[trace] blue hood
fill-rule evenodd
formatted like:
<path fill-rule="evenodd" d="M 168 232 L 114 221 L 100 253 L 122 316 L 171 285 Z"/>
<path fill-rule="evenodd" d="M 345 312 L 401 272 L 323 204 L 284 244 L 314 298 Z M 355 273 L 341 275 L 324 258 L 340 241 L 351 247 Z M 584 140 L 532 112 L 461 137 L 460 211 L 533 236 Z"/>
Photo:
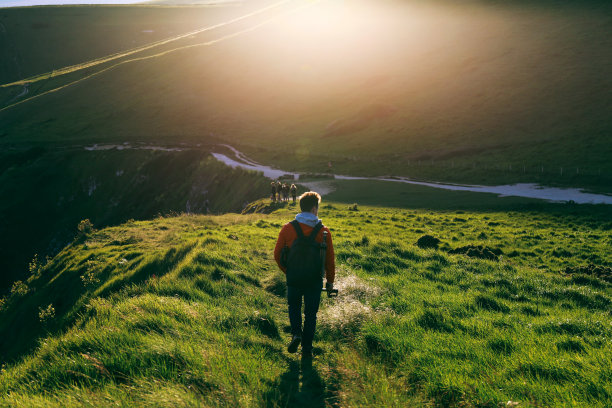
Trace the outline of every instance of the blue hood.
<path fill-rule="evenodd" d="M 314 228 L 319 221 L 321 221 L 317 216 L 309 212 L 304 212 L 297 214 L 295 218 L 299 223 L 302 223 Z"/>

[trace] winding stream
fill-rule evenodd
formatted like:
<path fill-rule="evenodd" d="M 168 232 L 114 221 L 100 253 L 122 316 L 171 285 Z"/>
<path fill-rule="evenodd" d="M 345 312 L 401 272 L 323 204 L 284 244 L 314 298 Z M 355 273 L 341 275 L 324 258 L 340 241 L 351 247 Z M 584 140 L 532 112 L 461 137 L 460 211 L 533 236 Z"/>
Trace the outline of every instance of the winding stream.
<path fill-rule="evenodd" d="M 612 196 L 600 194 L 587 193 L 575 188 L 564 188 L 546 187 L 531 183 L 522 183 L 510 185 L 489 186 L 477 185 L 461 185 L 416 181 L 403 177 L 386 178 L 382 177 L 357 177 L 338 175 L 334 175 L 335 180 L 366 180 L 392 182 L 410 184 L 455 191 L 463 191 L 496 194 L 501 197 L 512 196 L 539 199 L 555 202 L 565 202 L 572 201 L 579 204 L 612 204 Z M 233 168 L 239 167 L 244 169 L 262 172 L 265 177 L 273 179 L 288 175 L 298 179 L 299 173 L 285 171 L 256 163 L 234 148 L 228 145 L 220 145 L 231 150 L 236 157 L 232 158 L 223 153 L 211 153 L 216 159 Z M 318 181 L 314 182 L 300 182 L 310 188 L 315 187 L 322 194 L 327 194 L 333 190 L 332 181 Z"/>

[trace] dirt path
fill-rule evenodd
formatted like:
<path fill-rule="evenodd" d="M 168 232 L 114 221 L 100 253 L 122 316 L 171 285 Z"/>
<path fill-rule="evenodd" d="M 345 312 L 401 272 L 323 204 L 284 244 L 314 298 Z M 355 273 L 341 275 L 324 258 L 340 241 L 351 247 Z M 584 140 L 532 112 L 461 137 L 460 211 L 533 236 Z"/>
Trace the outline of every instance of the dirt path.
<path fill-rule="evenodd" d="M 444 184 L 444 183 L 418 181 L 403 177 L 357 177 L 341 175 L 332 175 L 335 180 L 365 180 L 390 182 L 410 184 L 455 191 L 462 191 L 497 194 L 501 197 L 508 196 L 514 196 L 538 199 L 556 202 L 565 202 L 572 201 L 578 204 L 605 204 L 612 205 L 612 196 L 600 194 L 587 193 L 578 188 L 563 188 L 547 187 L 529 183 L 493 186 Z M 240 167 L 245 169 L 263 172 L 265 177 L 274 179 L 284 176 L 290 175 L 297 179 L 300 174 L 277 169 L 256 163 L 231 146 L 223 145 L 230 148 L 236 156 L 231 158 L 224 154 L 218 153 L 212 153 L 215 158 L 231 167 Z M 334 190 L 334 182 L 330 181 L 322 181 L 310 182 L 325 194 Z"/>
<path fill-rule="evenodd" d="M 29 78 L 2 85 L 0 87 L 7 87 L 32 83 L 50 78 L 64 75 L 89 68 L 135 54 L 170 43 L 202 33 L 226 26 L 258 15 L 272 9 L 281 6 L 290 0 L 282 0 L 247 14 L 216 24 L 191 31 L 183 34 L 158 41 L 128 50 L 78 64 L 58 69 Z"/>
<path fill-rule="evenodd" d="M 78 79 L 57 87 L 0 108 L 0 112 L 37 98 L 59 91 L 125 64 L 157 58 L 178 51 L 192 48 L 210 46 L 243 35 L 261 28 L 277 20 L 316 4 L 319 0 L 312 0 L 304 5 L 297 6 L 256 23 L 248 27 L 206 42 L 182 46 L 150 55 L 119 60 L 106 67 L 102 67 L 97 71 Z M 64 68 L 20 81 L 2 85 L 0 87 L 7 87 L 26 84 L 70 73 L 128 56 L 132 54 L 153 48 L 171 42 L 233 23 L 253 16 L 290 2 L 290 0 L 284 0 L 231 20 L 164 40 L 121 53 L 80 64 Z"/>
<path fill-rule="evenodd" d="M 29 92 L 29 84 L 25 84 L 24 83 L 22 92 L 14 97 L 9 101 L 9 104 L 17 100 L 23 96 L 27 95 Z"/>

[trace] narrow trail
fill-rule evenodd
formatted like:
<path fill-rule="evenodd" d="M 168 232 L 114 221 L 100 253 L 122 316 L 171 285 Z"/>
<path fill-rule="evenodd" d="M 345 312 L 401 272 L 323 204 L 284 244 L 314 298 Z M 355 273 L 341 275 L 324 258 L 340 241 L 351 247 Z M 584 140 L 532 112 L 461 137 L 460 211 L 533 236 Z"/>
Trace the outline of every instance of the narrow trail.
<path fill-rule="evenodd" d="M 6 84 L 0 85 L 0 87 L 8 87 L 28 84 L 51 78 L 57 77 L 85 69 L 144 51 L 186 38 L 201 33 L 223 27 L 260 14 L 289 2 L 289 0 L 282 0 L 273 4 L 230 20 L 198 29 L 182 34 L 154 42 L 138 47 L 85 62 L 78 64 L 65 67 L 28 78 Z"/>
<path fill-rule="evenodd" d="M 405 177 L 361 177 L 331 174 L 326 174 L 330 179 L 304 181 L 300 181 L 301 184 L 324 195 L 328 194 L 336 190 L 337 182 L 345 180 L 395 182 L 423 186 L 454 191 L 461 191 L 496 194 L 501 197 L 512 196 L 532 198 L 554 202 L 565 202 L 572 201 L 577 204 L 603 204 L 612 205 L 612 195 L 588 193 L 578 188 L 561 188 L 540 186 L 536 184 L 524 183 L 509 185 L 488 186 L 482 185 L 461 185 L 436 182 L 415 181 Z M 232 146 L 225 144 L 217 144 L 216 146 L 230 150 L 234 157 L 230 157 L 226 154 L 212 151 L 211 155 L 217 160 L 233 168 L 239 167 L 244 169 L 263 173 L 264 177 L 275 179 L 290 176 L 295 180 L 299 180 L 301 174 L 274 168 L 256 162 Z M 119 149 L 117 150 L 132 149 L 160 150 L 169 151 L 180 151 L 189 149 L 200 148 L 200 145 L 163 146 L 147 145 L 132 145 L 127 142 L 123 144 L 107 144 L 88 146 L 75 146 L 89 151 Z"/>
<path fill-rule="evenodd" d="M 495 194 L 501 197 L 513 196 L 538 199 L 555 202 L 563 202 L 572 201 L 578 204 L 605 204 L 612 205 L 612 195 L 588 193 L 578 188 L 563 188 L 547 187 L 529 183 L 522 183 L 510 185 L 487 186 L 483 185 L 464 185 L 419 181 L 412 180 L 406 177 L 360 177 L 330 174 L 331 180 L 327 181 L 316 181 L 318 188 L 331 193 L 334 189 L 334 180 L 357 180 L 390 182 L 417 185 L 454 191 L 460 191 Z M 301 174 L 273 168 L 269 166 L 258 164 L 251 159 L 244 160 L 245 155 L 230 146 L 235 155 L 234 159 L 222 153 L 211 153 L 216 159 L 231 167 L 239 167 L 249 170 L 262 172 L 265 177 L 274 179 L 284 176 L 292 176 L 297 180 Z M 301 183 L 307 186 L 309 183 Z"/>
<path fill-rule="evenodd" d="M 29 92 L 29 84 L 25 84 L 24 83 L 22 92 L 17 95 L 8 102 L 10 103 L 28 94 Z"/>
<path fill-rule="evenodd" d="M 282 18 L 317 4 L 320 0 L 313 0 L 308 3 L 278 14 L 244 29 L 205 42 L 183 46 L 160 52 L 156 54 L 124 60 L 107 67 L 81 78 L 9 105 L 0 108 L 0 112 L 4 111 L 19 105 L 49 94 L 62 90 L 125 64 L 161 57 L 174 52 L 198 47 L 209 46 L 231 39 L 256 30 Z M 233 23 L 255 15 L 254 12 L 241 17 L 209 27 L 179 36 L 183 38 L 207 31 Z M 79 64 L 76 69 L 70 70 L 72 68 L 68 66 L 62 75 L 101 64 L 102 62 L 87 65 Z M 23 80 L 0 86 L 4 87 L 18 85 L 24 85 Z M 174 38 L 163 43 L 157 43 L 148 47 L 147 49 L 162 45 L 180 38 Z M 288 0 L 284 0 L 273 6 L 267 6 L 265 10 L 290 2 Z M 108 62 L 127 55 L 104 60 L 103 62 Z M 52 75 L 40 79 L 49 79 L 58 75 Z M 256 14 L 263 12 L 261 8 Z M 29 83 L 36 82 L 31 79 Z M 144 51 L 142 49 L 135 52 Z"/>

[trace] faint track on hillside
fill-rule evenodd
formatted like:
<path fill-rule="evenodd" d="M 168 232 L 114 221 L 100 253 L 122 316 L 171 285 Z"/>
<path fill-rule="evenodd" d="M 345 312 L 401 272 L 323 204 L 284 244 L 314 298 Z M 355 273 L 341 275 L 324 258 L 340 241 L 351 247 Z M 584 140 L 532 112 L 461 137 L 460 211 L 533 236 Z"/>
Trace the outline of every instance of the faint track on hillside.
<path fill-rule="evenodd" d="M 127 63 L 142 61 L 159 57 L 166 55 L 170 53 L 191 48 L 213 45 L 220 42 L 234 38 L 249 32 L 254 31 L 281 18 L 302 10 L 319 2 L 322 0 L 314 0 L 306 4 L 296 7 L 267 19 L 261 22 L 246 28 L 220 37 L 216 39 L 200 43 L 187 45 L 164 51 L 151 55 L 124 60 L 76 80 L 33 96 L 18 102 L 0 108 L 0 112 L 4 111 L 21 104 L 45 95 L 56 92 L 68 87 L 76 84 Z M 230 24 L 230 22 L 224 22 L 196 32 L 199 33 Z M 19 81 L 9 84 L 1 85 L 0 88 L 5 87 L 19 85 L 25 85 L 24 81 Z M 89 68 L 94 65 L 82 66 L 78 65 L 79 68 L 68 72 L 63 72 L 62 75 L 69 73 L 75 72 L 82 69 Z M 253 15 L 253 12 L 249 14 L 229 21 L 235 22 Z M 179 36 L 183 38 L 194 35 L 194 32 Z M 288 2 L 290 0 L 284 0 L 275 4 L 280 5 Z M 156 44 L 155 46 L 160 46 L 171 41 Z M 121 57 L 117 57 L 104 61 L 107 62 Z M 56 76 L 46 77 L 40 79 L 49 79 Z M 266 11 L 274 6 L 266 6 Z M 146 49 L 154 48 L 151 46 Z M 98 65 L 102 62 L 94 64 Z M 262 9 L 258 12 L 263 12 Z M 137 52 L 145 50 L 142 49 Z"/>
<path fill-rule="evenodd" d="M 0 85 L 0 87 L 7 87 L 27 84 L 64 75 L 92 67 L 141 52 L 202 33 L 226 26 L 257 15 L 274 8 L 289 2 L 289 0 L 282 0 L 269 6 L 264 7 L 255 11 L 230 20 L 199 29 L 193 30 L 189 32 L 161 40 L 128 50 L 106 56 L 82 63 L 69 66 L 10 83 Z"/>
<path fill-rule="evenodd" d="M 11 99 L 9 102 L 10 103 L 28 94 L 29 92 L 29 84 L 25 84 L 24 83 L 22 92 Z"/>
<path fill-rule="evenodd" d="M 334 178 L 328 181 L 316 181 L 314 187 L 321 189 L 326 183 L 330 193 L 336 189 L 332 184 L 334 180 L 357 181 L 371 181 L 401 183 L 435 188 L 453 191 L 458 191 L 495 194 L 501 196 L 513 196 L 559 202 L 565 202 L 572 201 L 579 204 L 601 204 L 612 205 L 612 196 L 605 194 L 598 194 L 586 192 L 578 188 L 568 188 L 546 187 L 531 183 L 520 183 L 509 185 L 495 185 L 457 184 L 415 180 L 405 177 L 377 177 L 351 176 L 336 174 L 327 174 Z M 299 179 L 300 174 L 259 164 L 250 159 L 244 160 L 245 155 L 229 145 L 221 145 L 228 146 L 234 152 L 236 160 L 221 153 L 212 153 L 213 157 L 231 167 L 239 167 L 249 170 L 262 172 L 264 176 L 273 179 L 279 178 L 290 174 L 295 179 Z"/>

